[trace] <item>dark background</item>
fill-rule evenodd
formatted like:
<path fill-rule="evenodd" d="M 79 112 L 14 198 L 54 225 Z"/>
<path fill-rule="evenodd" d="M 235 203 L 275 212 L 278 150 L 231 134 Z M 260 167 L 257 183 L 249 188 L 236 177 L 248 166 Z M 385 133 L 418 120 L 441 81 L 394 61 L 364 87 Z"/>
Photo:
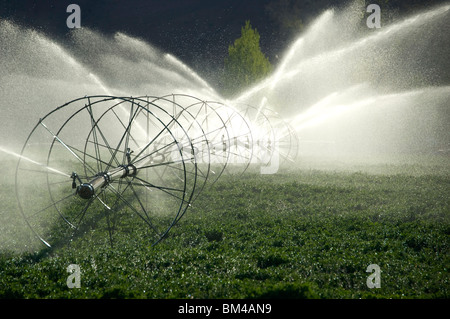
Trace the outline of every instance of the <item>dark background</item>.
<path fill-rule="evenodd" d="M 207 79 L 213 79 L 222 68 L 228 47 L 240 34 L 240 30 L 246 20 L 250 20 L 253 27 L 257 29 L 261 36 L 261 49 L 268 56 L 271 63 L 276 65 L 278 57 L 299 32 L 285 29 L 268 9 L 269 5 L 281 11 L 280 16 L 297 14 L 305 26 L 327 8 L 345 6 L 349 1 L 327 0 L 207 0 L 98 0 L 94 1 L 78 0 L 0 0 L 0 17 L 12 20 L 17 24 L 36 29 L 53 38 L 63 40 L 70 30 L 66 25 L 66 19 L 71 14 L 66 12 L 67 5 L 74 3 L 81 7 L 81 25 L 106 34 L 121 31 L 129 35 L 141 38 L 165 52 L 173 54 Z M 387 7 L 404 16 L 412 11 L 445 2 L 438 0 L 406 0 L 372 1 L 367 3 L 378 3 L 383 9 Z"/>

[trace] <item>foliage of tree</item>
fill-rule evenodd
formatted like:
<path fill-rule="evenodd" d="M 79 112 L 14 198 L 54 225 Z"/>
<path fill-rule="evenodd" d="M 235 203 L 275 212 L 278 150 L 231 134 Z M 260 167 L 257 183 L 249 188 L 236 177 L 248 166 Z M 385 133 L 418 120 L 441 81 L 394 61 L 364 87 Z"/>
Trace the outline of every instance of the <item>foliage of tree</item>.
<path fill-rule="evenodd" d="M 260 36 L 257 30 L 252 28 L 250 21 L 246 21 L 245 26 L 241 28 L 241 37 L 235 40 L 233 45 L 230 45 L 228 49 L 228 55 L 225 59 L 224 64 L 224 94 L 231 95 L 237 93 L 252 84 L 267 76 L 272 71 L 272 66 L 268 59 L 261 50 L 260 45 Z"/>

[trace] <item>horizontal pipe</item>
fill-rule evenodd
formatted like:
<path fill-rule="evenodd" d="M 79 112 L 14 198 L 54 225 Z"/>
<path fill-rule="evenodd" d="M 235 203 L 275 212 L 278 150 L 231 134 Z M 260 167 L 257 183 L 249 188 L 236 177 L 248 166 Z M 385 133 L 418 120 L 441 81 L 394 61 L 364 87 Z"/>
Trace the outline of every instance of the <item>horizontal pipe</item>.
<path fill-rule="evenodd" d="M 137 169 L 134 165 L 128 164 L 130 165 L 122 165 L 111 170 L 112 171 L 97 174 L 97 176 L 88 183 L 83 183 L 77 187 L 77 193 L 80 197 L 84 199 L 88 199 L 93 197 L 97 189 L 104 187 L 110 183 L 110 182 L 119 178 L 124 178 L 128 176 L 135 176 L 137 173 Z"/>

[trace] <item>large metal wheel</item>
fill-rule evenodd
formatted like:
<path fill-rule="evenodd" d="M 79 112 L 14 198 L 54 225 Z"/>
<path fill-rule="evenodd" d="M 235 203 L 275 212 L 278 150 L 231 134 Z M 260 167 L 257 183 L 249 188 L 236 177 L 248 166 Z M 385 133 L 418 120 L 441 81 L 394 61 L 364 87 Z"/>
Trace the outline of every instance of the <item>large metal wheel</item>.
<path fill-rule="evenodd" d="M 221 118 L 225 115 L 223 111 L 221 115 L 217 110 L 205 101 L 189 95 L 179 94 L 174 94 L 170 97 L 185 108 L 183 112 L 188 112 L 195 120 L 195 122 L 188 118 L 185 126 L 186 117 L 180 121 L 184 127 L 190 128 L 198 123 L 202 129 L 202 134 L 192 134 L 187 130 L 196 151 L 197 165 L 202 177 L 207 170 L 207 184 L 212 185 L 218 180 L 226 168 L 230 160 L 231 154 L 230 148 L 226 146 L 231 144 L 229 129 L 233 129 L 228 119 Z M 174 114 L 178 120 L 184 113 Z"/>
<path fill-rule="evenodd" d="M 140 97 L 158 104 L 159 106 L 164 107 L 167 112 L 172 115 L 185 130 L 190 138 L 191 143 L 194 151 L 193 155 L 197 165 L 197 173 L 196 177 L 197 183 L 196 189 L 191 203 L 195 201 L 203 190 L 207 183 L 211 181 L 211 176 L 214 176 L 215 172 L 211 170 L 211 141 L 208 137 L 210 133 L 206 130 L 204 124 L 195 107 L 195 106 L 202 101 L 191 96 L 178 94 L 172 94 L 167 96 L 157 97 Z"/>
<path fill-rule="evenodd" d="M 252 125 L 252 131 L 256 142 L 254 146 L 256 149 L 254 152 L 256 161 L 262 165 L 268 165 L 271 161 L 276 161 L 278 165 L 292 165 L 296 160 L 298 153 L 298 137 L 288 122 L 281 118 L 279 114 L 266 105 L 262 105 L 258 108 L 250 105 L 240 105 L 243 115 L 247 117 Z"/>
<path fill-rule="evenodd" d="M 117 232 L 132 234 L 140 232 L 153 244 L 160 241 L 185 213 L 194 195 L 197 181 L 197 165 L 190 137 L 179 121 L 156 101 L 123 97 L 92 96 L 76 99 L 57 108 L 39 120 L 29 135 L 23 147 L 16 169 L 16 196 L 20 210 L 25 220 L 39 240 L 49 247 L 71 239 L 78 234 L 88 232 L 95 237 L 94 233 L 113 244 Z"/>
<path fill-rule="evenodd" d="M 226 166 L 224 170 L 224 174 L 240 175 L 244 174 L 254 159 L 254 145 L 255 139 L 252 131 L 252 127 L 248 119 L 237 109 L 234 106 L 220 102 L 212 101 L 206 101 L 205 103 L 215 111 L 221 119 L 227 132 L 227 137 L 223 133 L 220 139 L 215 141 L 214 144 L 218 146 L 217 148 L 222 158 L 226 159 Z"/>

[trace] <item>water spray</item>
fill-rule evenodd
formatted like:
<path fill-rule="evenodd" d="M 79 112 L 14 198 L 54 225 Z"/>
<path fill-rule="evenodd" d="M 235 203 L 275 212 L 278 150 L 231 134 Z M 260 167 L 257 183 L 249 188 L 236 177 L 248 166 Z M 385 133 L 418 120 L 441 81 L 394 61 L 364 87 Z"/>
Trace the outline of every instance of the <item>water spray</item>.
<path fill-rule="evenodd" d="M 142 226 L 149 232 L 152 244 L 158 243 L 181 218 L 196 200 L 206 185 L 212 186 L 222 174 L 243 174 L 252 165 L 267 166 L 271 160 L 274 145 L 283 145 L 277 152 L 277 166 L 279 153 L 293 162 L 296 144 L 285 145 L 284 141 L 293 141 L 293 130 L 286 134 L 287 124 L 265 106 L 229 105 L 219 102 L 206 101 L 189 95 L 174 94 L 165 96 L 118 97 L 114 96 L 87 96 L 70 101 L 52 111 L 40 119 L 29 135 L 22 149 L 16 171 L 16 195 L 21 213 L 32 230 L 42 243 L 51 247 L 55 241 L 46 226 L 50 222 L 61 230 L 66 229 L 69 238 L 83 227 L 87 218 L 105 219 L 112 246 L 116 226 L 112 226 L 116 221 L 112 214 L 126 210 L 143 221 Z M 39 185 L 47 185 L 31 195 L 26 192 L 30 180 Z M 284 130 L 279 144 L 275 132 L 276 127 Z M 35 165 L 58 169 L 37 170 Z M 261 140 L 265 136 L 270 136 L 270 142 Z M 53 170 L 67 173 L 53 174 Z"/>
<path fill-rule="evenodd" d="M 39 33 L 22 29 L 9 22 L 0 21 L 0 41 L 6 49 L 1 77 L 5 87 L 3 99 L 9 118 L 22 120 L 22 125 L 4 126 L 5 136 L 25 139 L 21 153 L 16 153 L 0 147 L 0 151 L 18 158 L 15 178 L 17 199 L 21 214 L 36 236 L 47 246 L 53 246 L 61 237 L 70 238 L 87 227 L 104 227 L 108 231 L 110 243 L 131 217 L 140 219 L 146 236 L 152 244 L 157 244 L 197 201 L 204 188 L 213 186 L 225 174 L 243 175 L 252 167 L 262 168 L 274 163 L 294 163 L 301 146 L 303 156 L 309 152 L 318 157 L 333 155 L 335 148 L 347 156 L 352 150 L 357 154 L 433 149 L 441 140 L 448 144 L 448 104 L 450 89 L 438 79 L 448 79 L 448 35 L 444 31 L 450 10 L 450 6 L 446 5 L 413 16 L 368 34 L 346 27 L 343 32 L 341 23 L 349 21 L 338 12 L 328 10 L 317 19 L 288 50 L 274 74 L 244 92 L 234 100 L 224 101 L 201 77 L 172 55 L 163 54 L 143 41 L 121 34 L 110 40 L 85 28 L 73 33 L 73 45 L 66 49 Z M 30 119 L 40 119 L 27 136 L 21 132 Z M 32 104 L 34 110 L 47 109 L 47 114 L 40 118 L 29 111 Z M 26 103 L 19 99 L 25 86 L 31 89 Z M 29 73 L 29 56 L 21 52 L 33 53 L 33 73 Z M 150 90 L 155 96 L 130 97 Z M 48 106 L 61 104 L 61 99 L 70 101 L 50 111 Z M 186 94 L 164 95 L 176 91 Z M 302 133 L 301 144 L 296 133 Z M 414 50 L 410 50 L 409 42 L 414 44 Z M 47 75 L 44 83 L 40 73 Z M 429 47 L 436 42 L 443 45 Z M 327 145 L 332 142 L 333 152 Z"/>

